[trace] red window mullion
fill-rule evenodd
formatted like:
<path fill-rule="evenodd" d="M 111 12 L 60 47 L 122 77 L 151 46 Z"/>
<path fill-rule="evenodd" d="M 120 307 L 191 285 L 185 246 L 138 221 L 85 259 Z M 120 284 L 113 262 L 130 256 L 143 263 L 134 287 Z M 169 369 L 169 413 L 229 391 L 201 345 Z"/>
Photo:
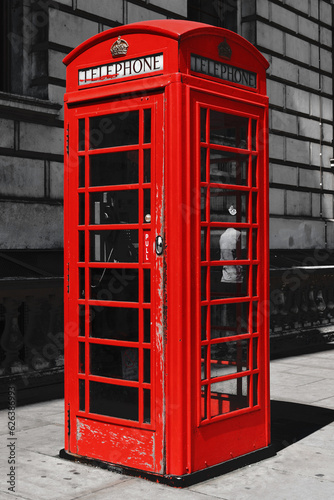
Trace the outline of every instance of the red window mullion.
<path fill-rule="evenodd" d="M 111 385 L 121 386 L 128 387 L 133 387 L 138 388 L 139 386 L 139 382 L 137 381 L 107 377 L 106 377 L 95 375 L 90 374 L 88 378 L 89 378 L 89 381 L 95 382 L 99 382 Z"/>
<path fill-rule="evenodd" d="M 134 190 L 138 190 L 139 184 L 119 184 L 117 185 L 113 185 L 93 186 L 88 189 L 89 193 L 97 192 L 112 191 L 123 191 Z"/>
<path fill-rule="evenodd" d="M 132 145 L 118 146 L 108 147 L 96 149 L 90 149 L 87 151 L 90 156 L 99 155 L 99 154 L 114 153 L 123 152 L 139 150 L 138 149 L 140 146 L 137 144 L 130 144 Z"/>
<path fill-rule="evenodd" d="M 85 203 L 85 213 L 84 217 L 85 223 L 83 227 L 80 227 L 84 230 L 85 260 L 84 258 L 85 280 L 85 296 L 84 300 L 85 320 L 85 378 L 85 411 L 89 412 L 90 401 L 89 386 L 89 381 L 88 379 L 90 366 L 89 351 L 89 345 L 87 340 L 89 337 L 89 317 L 88 310 L 89 288 L 87 285 L 89 284 L 89 269 L 87 263 L 89 260 L 89 232 L 86 230 L 89 223 L 89 198 L 88 191 L 90 167 L 88 153 L 89 121 L 85 116 L 84 129 L 85 138 L 84 142 L 85 174 L 84 172 L 85 183 L 84 190 L 83 188 Z M 79 243 L 77 237 L 77 245 Z M 78 251 L 76 255 L 80 255 Z"/>
<path fill-rule="evenodd" d="M 254 374 L 253 367 L 253 338 L 252 336 L 250 342 L 249 340 L 248 359 L 248 366 L 250 367 L 251 375 L 249 379 L 249 385 L 248 389 L 249 397 L 249 405 L 252 409 L 254 405 L 253 396 L 253 378 Z"/>
<path fill-rule="evenodd" d="M 138 222 L 139 230 L 138 262 L 139 272 L 139 293 L 138 297 L 139 301 L 139 312 L 138 353 L 138 413 L 139 423 L 143 425 L 144 419 L 144 402 L 143 379 L 144 364 L 143 345 L 144 334 L 143 329 L 143 313 L 144 291 L 144 271 L 142 265 L 144 257 L 144 236 L 143 232 L 144 210 L 144 198 L 143 183 L 144 173 L 143 158 L 144 154 L 143 150 L 144 130 L 144 112 L 142 108 L 140 108 L 139 113 L 139 159 L 138 172 L 139 194 L 138 198 L 139 208 Z"/>

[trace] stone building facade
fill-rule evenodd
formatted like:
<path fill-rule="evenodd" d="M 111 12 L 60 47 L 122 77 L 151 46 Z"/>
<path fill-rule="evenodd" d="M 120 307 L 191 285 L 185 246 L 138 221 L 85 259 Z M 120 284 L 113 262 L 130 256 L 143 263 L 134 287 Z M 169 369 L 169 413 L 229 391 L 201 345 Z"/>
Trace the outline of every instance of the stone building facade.
<path fill-rule="evenodd" d="M 121 24 L 154 19 L 172 18 L 196 20 L 232 29 L 251 41 L 271 63 L 268 72 L 268 92 L 270 100 L 270 230 L 272 301 L 271 333 L 273 340 L 284 337 L 297 339 L 307 330 L 313 338 L 320 339 L 334 331 L 334 271 L 332 254 L 334 249 L 333 172 L 330 161 L 333 156 L 333 76 L 332 43 L 333 11 L 332 0 L 98 0 L 3 0 L 0 5 L 1 38 L 0 115 L 0 268 L 0 376 L 9 381 L 14 377 L 22 393 L 36 396 L 32 388 L 45 384 L 58 390 L 62 371 L 61 325 L 62 289 L 63 96 L 65 89 L 65 68 L 61 60 L 76 46 L 94 34 Z"/>

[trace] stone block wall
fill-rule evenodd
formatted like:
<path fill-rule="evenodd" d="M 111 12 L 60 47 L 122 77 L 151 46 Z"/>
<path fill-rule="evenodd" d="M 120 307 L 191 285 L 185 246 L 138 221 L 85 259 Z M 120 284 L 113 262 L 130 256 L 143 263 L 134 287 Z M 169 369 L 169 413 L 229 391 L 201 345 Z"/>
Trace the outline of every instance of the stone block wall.
<path fill-rule="evenodd" d="M 332 96 L 333 86 L 332 67 L 332 0 L 254 0 L 249 2 L 242 2 L 242 34 L 257 46 L 270 63 L 268 74 L 268 93 L 270 101 L 270 208 L 271 218 L 270 245 L 272 249 L 296 250 L 301 249 L 324 248 L 331 249 L 333 226 L 333 172 L 330 167 L 330 160 L 333 156 L 333 101 Z"/>
<path fill-rule="evenodd" d="M 241 34 L 254 43 L 270 62 L 268 73 L 268 92 L 270 100 L 270 170 L 271 248 L 306 249 L 315 247 L 328 248 L 333 239 L 333 174 L 328 160 L 333 157 L 332 4 L 331 0 L 241 0 L 240 5 Z M 32 56 L 23 57 L 23 73 L 21 87 L 29 97 L 0 93 L 0 205 L 3 223 L 19 231 L 10 241 L 4 233 L 0 234 L 0 249 L 16 248 L 62 248 L 62 216 L 63 98 L 65 87 L 65 67 L 61 61 L 72 49 L 92 35 L 120 24 L 159 18 L 187 18 L 187 0 L 101 0 L 94 2 L 87 0 L 24 0 L 23 52 Z M 45 237 L 33 230 L 31 208 L 37 205 L 46 209 L 54 221 L 52 234 Z M 295 227 L 303 228 L 304 221 L 309 224 L 315 223 L 312 238 L 294 237 Z M 27 206 L 26 217 L 19 226 L 9 205 Z M 284 227 L 284 235 L 276 232 L 279 227 Z M 290 231 L 291 238 L 286 238 L 286 231 Z"/>
<path fill-rule="evenodd" d="M 187 14 L 187 0 L 99 0 L 94 2 L 88 0 L 15 0 L 15 25 L 22 27 L 19 35 L 10 30 L 8 34 L 15 60 L 20 60 L 23 65 L 17 71 L 11 85 L 12 92 L 0 92 L 0 225 L 0 250 L 63 249 L 63 101 L 66 73 L 62 60 L 74 48 L 88 38 L 102 31 L 122 24 L 158 18 L 185 18 Z"/>
<path fill-rule="evenodd" d="M 2 117 L 0 123 L 0 250 L 62 249 L 63 244 L 62 215 L 63 185 L 63 123 L 59 116 L 61 104 L 53 103 L 37 98 L 8 94 L 0 92 L 0 113 Z"/>

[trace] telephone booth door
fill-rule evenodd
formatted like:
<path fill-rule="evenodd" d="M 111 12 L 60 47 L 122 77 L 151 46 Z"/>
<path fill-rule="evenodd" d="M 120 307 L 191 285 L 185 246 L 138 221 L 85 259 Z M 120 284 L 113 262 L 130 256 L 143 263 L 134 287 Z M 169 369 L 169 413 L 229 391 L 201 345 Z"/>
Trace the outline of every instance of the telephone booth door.
<path fill-rule="evenodd" d="M 194 441 L 193 468 L 198 470 L 265 447 L 269 443 L 268 426 L 268 407 L 267 316 L 263 310 L 268 282 L 267 244 L 268 230 L 266 221 L 267 205 L 267 192 L 265 188 L 267 181 L 266 156 L 267 145 L 261 133 L 266 128 L 266 107 L 222 97 L 193 92 L 191 100 L 192 130 L 196 183 L 200 190 L 200 209 L 196 211 L 199 272 L 197 305 L 200 327 L 198 355 L 201 361 L 197 374 L 198 388 L 197 428 Z"/>
<path fill-rule="evenodd" d="M 71 214 L 67 222 L 66 233 L 68 240 L 68 286 L 71 290 L 68 296 L 67 322 L 68 336 L 68 375 L 66 385 L 68 407 L 67 448 L 72 454 L 90 457 L 154 472 L 163 472 L 163 390 L 161 325 L 162 321 L 161 289 L 162 285 L 162 259 L 153 250 L 153 239 L 162 233 L 162 171 L 163 157 L 162 126 L 163 118 L 162 95 L 146 95 L 142 98 L 124 99 L 69 108 L 68 180 L 66 206 Z"/>

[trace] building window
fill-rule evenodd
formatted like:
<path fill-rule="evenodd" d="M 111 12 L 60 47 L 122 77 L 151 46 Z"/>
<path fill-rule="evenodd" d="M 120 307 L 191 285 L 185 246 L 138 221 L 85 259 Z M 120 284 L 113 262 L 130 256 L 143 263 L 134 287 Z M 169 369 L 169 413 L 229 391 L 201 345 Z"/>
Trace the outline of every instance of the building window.
<path fill-rule="evenodd" d="M 188 0 L 188 19 L 194 21 L 202 22 L 216 26 L 226 28 L 236 32 L 238 27 L 238 0 Z"/>
<path fill-rule="evenodd" d="M 0 17 L 1 21 L 0 38 L 0 59 L 1 63 L 0 80 L 0 91 L 10 92 L 10 45 L 8 36 L 10 29 L 11 22 L 10 21 L 10 13 L 9 4 L 8 0 L 2 0 L 0 3 Z"/>
<path fill-rule="evenodd" d="M 0 91 L 17 94 L 47 99 L 47 71 L 48 67 L 47 56 L 48 16 L 47 4 L 40 1 L 31 0 L 25 2 L 21 0 L 0 0 Z"/>

